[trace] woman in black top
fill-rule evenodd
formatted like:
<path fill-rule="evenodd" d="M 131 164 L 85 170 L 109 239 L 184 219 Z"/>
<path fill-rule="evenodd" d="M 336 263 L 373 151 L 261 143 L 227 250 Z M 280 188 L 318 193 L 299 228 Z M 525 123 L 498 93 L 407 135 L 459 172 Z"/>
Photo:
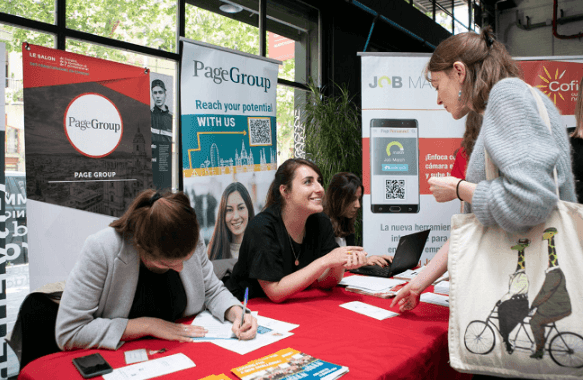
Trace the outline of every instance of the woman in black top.
<path fill-rule="evenodd" d="M 355 223 L 358 215 L 358 211 L 361 207 L 364 190 L 362 182 L 355 174 L 346 172 L 341 172 L 335 174 L 332 178 L 326 192 L 326 199 L 324 207 L 324 211 L 330 218 L 333 228 L 336 242 L 340 246 L 352 246 L 356 245 L 355 238 Z M 367 257 L 367 265 L 371 265 L 388 266 L 392 261 L 393 256 L 385 255 L 372 255 Z"/>
<path fill-rule="evenodd" d="M 570 135 L 570 142 L 573 150 L 572 159 L 572 167 L 575 180 L 576 192 L 577 198 L 579 203 L 583 203 L 583 94 L 583 77 L 579 84 L 579 88 L 578 97 L 575 109 L 576 128 Z"/>
<path fill-rule="evenodd" d="M 268 193 L 265 209 L 250 221 L 245 233 L 239 254 L 239 259 L 233 270 L 232 276 L 227 282 L 227 286 L 237 298 L 242 299 L 246 287 L 249 287 L 249 298 L 266 296 L 275 302 L 281 302 L 298 292 L 310 287 L 332 288 L 341 280 L 345 269 L 353 269 L 366 264 L 366 254 L 362 247 L 349 246 L 340 248 L 335 241 L 333 229 L 328 217 L 322 213 L 324 192 L 319 169 L 314 163 L 303 159 L 289 159 L 278 168 Z"/>

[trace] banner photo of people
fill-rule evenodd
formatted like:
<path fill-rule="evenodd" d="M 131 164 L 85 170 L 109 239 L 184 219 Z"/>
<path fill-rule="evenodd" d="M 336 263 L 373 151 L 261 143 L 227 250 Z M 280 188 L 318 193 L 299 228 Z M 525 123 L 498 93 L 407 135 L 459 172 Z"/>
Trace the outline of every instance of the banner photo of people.
<path fill-rule="evenodd" d="M 428 54 L 364 53 L 360 53 L 362 66 L 362 100 L 363 184 L 365 189 L 363 197 L 363 245 L 369 255 L 394 255 L 401 236 L 431 229 L 420 260 L 422 265 L 426 264 L 449 238 L 451 226 L 451 216 L 460 212 L 460 202 L 456 200 L 445 203 L 437 203 L 429 190 L 428 179 L 435 176 L 441 177 L 451 175 L 454 170 L 455 156 L 459 151 L 465 125 L 465 119 L 454 121 L 442 106 L 437 104 L 437 92 L 424 77 L 424 69 L 430 58 Z"/>
<path fill-rule="evenodd" d="M 559 57 L 554 56 L 546 58 L 542 57 L 533 58 L 523 57 L 517 59 L 523 71 L 524 80 L 532 86 L 537 87 L 551 99 L 560 111 L 564 122 L 567 128 L 574 128 L 576 124 L 574 114 L 579 90 L 579 86 L 583 77 L 583 56 Z"/>
<path fill-rule="evenodd" d="M 238 249 L 249 221 L 263 208 L 268 188 L 273 179 L 277 164 L 276 117 L 276 90 L 279 61 L 217 47 L 199 42 L 182 39 L 181 83 L 180 88 L 181 110 L 182 158 L 184 191 L 189 197 L 198 217 L 205 242 L 211 259 L 222 259 L 238 257 Z"/>
<path fill-rule="evenodd" d="M 174 92 L 173 77 L 151 72 L 150 77 L 151 102 L 150 106 L 151 116 L 152 161 L 153 179 L 155 187 L 161 190 L 167 190 L 172 188 L 172 153 L 173 131 L 173 115 L 171 111 L 174 109 L 174 101 L 173 96 Z"/>
<path fill-rule="evenodd" d="M 120 217 L 140 190 L 153 187 L 149 77 L 146 69 L 29 44 L 23 42 L 24 106 L 26 161 L 26 182 L 28 199 L 100 214 Z"/>

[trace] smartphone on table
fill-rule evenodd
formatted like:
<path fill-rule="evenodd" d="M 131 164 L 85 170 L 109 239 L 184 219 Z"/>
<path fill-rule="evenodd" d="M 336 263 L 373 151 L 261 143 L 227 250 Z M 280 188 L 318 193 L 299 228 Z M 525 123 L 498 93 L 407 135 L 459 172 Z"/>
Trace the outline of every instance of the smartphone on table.
<path fill-rule="evenodd" d="M 370 129 L 371 201 L 372 213 L 419 213 L 419 141 L 418 122 L 414 119 L 372 119 Z"/>
<path fill-rule="evenodd" d="M 99 353 L 89 355 L 73 359 L 72 361 L 75 366 L 84 378 L 90 378 L 112 372 L 113 368 L 109 364 Z"/>

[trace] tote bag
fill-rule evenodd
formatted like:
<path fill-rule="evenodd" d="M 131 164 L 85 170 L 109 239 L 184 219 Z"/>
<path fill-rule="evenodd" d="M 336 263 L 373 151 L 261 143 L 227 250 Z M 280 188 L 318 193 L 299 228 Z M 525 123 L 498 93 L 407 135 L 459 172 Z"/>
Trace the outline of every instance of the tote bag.
<path fill-rule="evenodd" d="M 583 372 L 583 205 L 558 200 L 557 206 L 546 222 L 534 227 L 526 234 L 511 234 L 498 227 L 484 227 L 473 214 L 453 215 L 448 265 L 450 277 L 450 314 L 448 339 L 451 365 L 457 371 L 506 377 L 518 377 L 536 379 L 582 379 Z M 539 95 L 531 88 L 542 118 L 550 129 L 548 115 Z M 486 153 L 487 179 L 495 178 L 497 171 Z M 555 168 L 555 184 L 557 179 Z"/>

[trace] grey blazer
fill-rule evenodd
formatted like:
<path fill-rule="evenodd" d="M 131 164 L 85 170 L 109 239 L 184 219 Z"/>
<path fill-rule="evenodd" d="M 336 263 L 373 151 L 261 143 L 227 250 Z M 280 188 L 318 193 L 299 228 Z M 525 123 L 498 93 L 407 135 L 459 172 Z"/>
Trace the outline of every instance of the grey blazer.
<path fill-rule="evenodd" d="M 108 228 L 88 237 L 84 245 L 79 259 L 68 277 L 59 308 L 56 324 L 56 341 L 61 349 L 66 350 L 81 348 L 94 348 L 117 349 L 123 344 L 120 340 L 127 326 L 129 313 L 134 297 L 138 280 L 140 262 L 137 251 L 129 241 L 125 239 L 112 228 Z M 195 253 L 184 265 L 180 275 L 187 297 L 187 303 L 184 316 L 194 315 L 206 309 L 223 322 L 225 313 L 232 305 L 242 305 L 223 285 L 213 272 L 212 264 L 208 259 L 204 242 L 201 236 Z"/>

